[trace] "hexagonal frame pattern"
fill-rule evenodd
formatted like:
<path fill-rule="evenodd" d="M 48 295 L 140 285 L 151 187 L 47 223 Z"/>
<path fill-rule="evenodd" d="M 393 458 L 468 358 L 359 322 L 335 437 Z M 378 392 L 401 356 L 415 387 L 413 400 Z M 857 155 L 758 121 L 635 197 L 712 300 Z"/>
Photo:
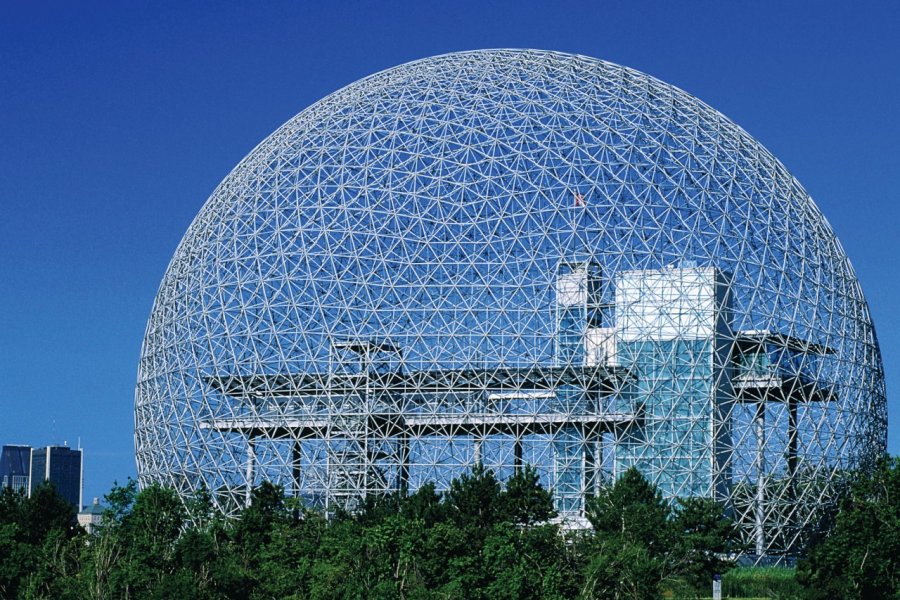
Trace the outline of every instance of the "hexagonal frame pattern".
<path fill-rule="evenodd" d="M 886 448 L 886 415 L 883 371 L 876 336 L 858 281 L 834 233 L 803 188 L 768 151 L 727 118 L 682 91 L 638 72 L 594 59 L 544 51 L 497 50 L 450 54 L 402 65 L 351 84 L 297 115 L 254 149 L 215 190 L 182 240 L 163 279 L 145 332 L 136 392 L 136 452 L 140 482 L 170 484 L 185 497 L 204 486 L 227 514 L 240 509 L 251 486 L 270 479 L 315 507 L 352 509 L 364 495 L 411 489 L 431 480 L 440 488 L 478 461 L 507 476 L 527 462 L 536 465 L 566 523 L 579 523 L 585 497 L 629 466 L 636 466 L 668 496 L 711 496 L 728 503 L 755 555 L 795 553 L 850 469 L 864 468 Z"/>

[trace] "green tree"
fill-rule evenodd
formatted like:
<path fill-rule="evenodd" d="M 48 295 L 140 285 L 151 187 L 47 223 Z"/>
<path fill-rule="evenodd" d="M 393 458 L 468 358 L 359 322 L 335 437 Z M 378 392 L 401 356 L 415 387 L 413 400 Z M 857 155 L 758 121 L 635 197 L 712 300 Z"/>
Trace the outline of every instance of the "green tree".
<path fill-rule="evenodd" d="M 172 489 L 152 484 L 136 494 L 129 511 L 120 513 L 121 521 L 104 524 L 105 534 L 115 537 L 121 553 L 121 558 L 115 561 L 109 573 L 110 589 L 114 595 L 166 598 L 174 594 L 185 596 L 187 592 L 175 560 L 175 546 L 185 523 L 186 516 L 183 504 Z"/>
<path fill-rule="evenodd" d="M 227 552 L 220 552 L 222 560 L 218 562 L 219 571 L 216 578 L 220 586 L 228 581 L 235 591 L 236 597 L 252 597 L 258 593 L 262 582 L 260 568 L 266 557 L 265 553 L 271 542 L 275 531 L 290 520 L 291 513 L 286 505 L 283 488 L 265 480 L 261 485 L 252 490 L 250 505 L 242 510 L 239 517 L 229 528 Z"/>
<path fill-rule="evenodd" d="M 308 598 L 314 569 L 320 548 L 326 538 L 327 522 L 322 514 L 314 511 L 303 511 L 289 520 L 277 522 L 273 526 L 269 541 L 260 551 L 258 566 L 259 595 L 272 598 Z"/>
<path fill-rule="evenodd" d="M 26 497 L 24 490 L 15 490 L 11 487 L 5 486 L 0 486 L 0 524 L 21 523 Z"/>
<path fill-rule="evenodd" d="M 488 575 L 483 563 L 482 550 L 487 531 L 483 531 L 475 537 L 469 528 L 462 528 L 453 521 L 436 525 L 429 533 L 427 550 L 428 562 L 427 568 L 428 580 L 434 583 L 440 598 L 476 599 L 484 598 L 483 591 L 488 582 Z"/>
<path fill-rule="evenodd" d="M 730 568 L 731 563 L 722 557 L 737 549 L 738 537 L 736 528 L 722 506 L 712 499 L 694 498 L 679 500 L 675 508 L 663 498 L 660 490 L 648 482 L 637 470 L 632 468 L 625 472 L 619 480 L 588 501 L 586 515 L 594 529 L 594 537 L 583 542 L 584 596 L 595 598 L 634 598 L 651 597 L 676 585 L 704 590 L 714 574 Z"/>
<path fill-rule="evenodd" d="M 625 599 L 642 600 L 660 597 L 660 588 L 665 570 L 662 559 L 651 554 L 645 545 L 620 537 L 610 537 L 597 540 L 588 562 L 584 567 L 584 581 L 580 597 L 587 599 Z"/>
<path fill-rule="evenodd" d="M 400 506 L 401 513 L 409 519 L 417 519 L 422 521 L 428 528 L 439 522 L 442 522 L 448 518 L 446 507 L 441 501 L 441 495 L 437 493 L 434 482 L 427 482 L 416 490 L 416 492 L 406 497 Z"/>
<path fill-rule="evenodd" d="M 129 478 L 125 485 L 120 485 L 115 481 L 110 491 L 104 496 L 105 508 L 103 516 L 103 521 L 107 524 L 120 524 L 125 517 L 130 513 L 136 497 L 138 493 L 138 486 L 135 480 Z"/>
<path fill-rule="evenodd" d="M 244 568 L 253 569 L 258 565 L 259 551 L 270 541 L 273 529 L 276 524 L 285 522 L 288 518 L 288 512 L 284 502 L 283 488 L 270 482 L 266 481 L 252 491 L 250 505 L 242 511 L 233 531 L 233 538 Z"/>
<path fill-rule="evenodd" d="M 602 489 L 598 495 L 588 500 L 586 508 L 586 517 L 593 527 L 597 537 L 603 540 L 618 538 L 644 547 L 650 556 L 656 556 L 664 554 L 672 548 L 672 529 L 669 522 L 672 511 L 671 507 L 656 487 L 649 483 L 637 469 L 631 467 L 612 485 Z"/>
<path fill-rule="evenodd" d="M 528 527 L 517 526 L 509 522 L 497 524 L 486 538 L 482 554 L 486 581 L 484 597 L 494 599 L 552 599 L 563 598 L 574 594 L 575 589 L 569 586 L 572 580 L 572 574 L 568 572 L 566 557 L 568 552 L 558 529 L 555 525 L 540 525 Z"/>
<path fill-rule="evenodd" d="M 125 545 L 122 539 L 121 522 L 130 511 L 137 493 L 137 483 L 130 478 L 125 485 L 121 486 L 116 481 L 108 493 L 104 496 L 105 508 L 100 525 L 91 536 L 90 543 L 82 548 L 80 582 L 84 596 L 93 600 L 98 600 L 111 597 L 112 593 L 111 579 L 115 578 L 114 573 L 125 550 Z"/>
<path fill-rule="evenodd" d="M 11 487 L 1 487 L 0 492 L 0 598 L 15 598 L 18 594 L 19 584 L 32 567 L 34 556 L 33 549 L 27 544 L 23 542 L 22 526 L 26 497 L 21 491 L 14 491 Z"/>
<path fill-rule="evenodd" d="M 367 563 L 370 555 L 367 549 L 364 532 L 359 523 L 348 517 L 332 521 L 329 526 L 318 557 L 312 569 L 310 585 L 310 598 L 318 600 L 337 598 L 365 598 L 376 592 L 380 577 L 372 577 L 374 566 Z"/>
<path fill-rule="evenodd" d="M 13 522 L 0 523 L 0 598 L 17 598 L 20 584 L 27 574 L 32 570 L 35 557 L 33 548 L 20 540 L 20 526 Z"/>
<path fill-rule="evenodd" d="M 537 471 L 532 465 L 527 465 L 506 481 L 506 486 L 501 498 L 502 509 L 505 517 L 518 524 L 527 525 L 546 521 L 557 515 L 553 505 L 552 494 L 541 486 Z"/>
<path fill-rule="evenodd" d="M 722 573 L 734 567 L 734 561 L 729 559 L 739 548 L 739 537 L 737 528 L 721 503 L 709 498 L 687 498 L 678 500 L 672 524 L 675 534 L 675 543 L 670 556 L 674 571 L 691 586 L 698 590 L 707 588 L 716 573 Z"/>
<path fill-rule="evenodd" d="M 67 529 L 55 528 L 48 532 L 40 547 L 34 548 L 35 560 L 34 568 L 25 579 L 21 597 L 27 599 L 75 600 L 82 597 L 80 581 L 81 563 L 81 552 L 86 534 L 82 532 L 72 535 Z"/>
<path fill-rule="evenodd" d="M 65 532 L 69 536 L 74 535 L 77 526 L 76 511 L 58 492 L 52 482 L 46 481 L 32 490 L 30 497 L 25 501 L 20 514 L 20 522 L 23 541 L 37 547 L 41 546 L 49 532 L 57 530 Z"/>
<path fill-rule="evenodd" d="M 900 505 L 900 457 L 886 457 L 870 476 L 862 476 L 854 483 L 849 497 L 843 503 L 835 519 L 832 532 L 812 548 L 808 558 L 799 563 L 797 578 L 808 590 L 808 597 L 816 599 L 834 598 L 865 599 L 900 598 Z"/>
<path fill-rule="evenodd" d="M 44 482 L 36 487 L 29 497 L 5 487 L 0 494 L 0 597 L 8 598 L 29 597 L 49 597 L 50 586 L 59 576 L 67 576 L 72 573 L 71 562 L 77 554 L 72 551 L 73 545 L 70 541 L 81 531 L 76 524 L 74 507 L 61 497 L 52 483 Z"/>
<path fill-rule="evenodd" d="M 482 463 L 478 463 L 470 471 L 452 480 L 448 491 L 445 496 L 445 502 L 452 518 L 462 527 L 473 526 L 483 532 L 503 517 L 503 508 L 501 504 L 501 487 L 493 471 L 484 467 Z"/>

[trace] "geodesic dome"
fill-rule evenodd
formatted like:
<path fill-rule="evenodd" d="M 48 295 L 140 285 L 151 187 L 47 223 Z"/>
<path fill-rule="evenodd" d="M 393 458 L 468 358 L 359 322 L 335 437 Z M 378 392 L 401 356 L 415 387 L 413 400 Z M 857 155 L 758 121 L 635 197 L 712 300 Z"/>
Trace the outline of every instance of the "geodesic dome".
<path fill-rule="evenodd" d="M 477 461 L 496 469 L 502 479 L 527 463 L 535 465 L 565 521 L 577 522 L 588 494 L 634 465 L 670 497 L 705 496 L 725 501 L 757 554 L 794 553 L 847 470 L 864 467 L 886 447 L 884 376 L 876 336 L 862 292 L 837 238 L 804 189 L 767 150 L 727 118 L 682 91 L 636 71 L 590 58 L 540 51 L 498 50 L 450 54 L 401 65 L 351 84 L 301 112 L 255 148 L 213 192 L 178 247 L 161 284 L 147 327 L 136 388 L 136 453 L 140 482 L 172 485 L 184 497 L 205 486 L 225 513 L 239 510 L 252 486 L 271 479 L 313 507 L 351 509 L 364 497 L 436 482 L 439 490 Z"/>

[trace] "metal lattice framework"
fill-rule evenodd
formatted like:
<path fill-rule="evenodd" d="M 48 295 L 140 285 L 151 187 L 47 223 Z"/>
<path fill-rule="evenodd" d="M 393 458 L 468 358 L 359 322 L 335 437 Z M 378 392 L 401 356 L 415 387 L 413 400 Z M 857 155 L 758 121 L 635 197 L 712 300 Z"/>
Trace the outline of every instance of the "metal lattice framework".
<path fill-rule="evenodd" d="M 204 485 L 225 513 L 239 509 L 252 486 L 271 479 L 312 506 L 351 508 L 364 496 L 436 482 L 438 490 L 479 460 L 506 477 L 527 462 L 536 466 L 564 519 L 577 523 L 587 494 L 634 465 L 670 496 L 712 496 L 728 502 L 757 555 L 795 552 L 848 470 L 866 467 L 886 446 L 886 415 L 883 371 L 876 336 L 860 286 L 832 230 L 802 187 L 768 151 L 732 122 L 695 98 L 639 72 L 590 58 L 540 51 L 500 50 L 459 53 L 416 61 L 360 80 L 306 109 L 261 143 L 215 190 L 182 240 L 162 281 L 144 339 L 136 393 L 136 450 L 140 483 L 162 482 L 187 495 Z"/>

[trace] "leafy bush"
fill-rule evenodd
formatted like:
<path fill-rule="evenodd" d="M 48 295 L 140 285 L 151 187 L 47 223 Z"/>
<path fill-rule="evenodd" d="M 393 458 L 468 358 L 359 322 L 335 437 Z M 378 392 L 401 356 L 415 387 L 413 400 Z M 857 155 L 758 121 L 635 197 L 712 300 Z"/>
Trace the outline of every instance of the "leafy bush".
<path fill-rule="evenodd" d="M 139 492 L 134 482 L 115 487 L 106 497 L 108 508 L 97 532 L 89 536 L 74 524 L 74 512 L 49 485 L 35 490 L 30 499 L 8 490 L 0 492 L 0 598 L 54 598 L 77 600 L 109 598 L 259 599 L 263 598 L 356 599 L 472 599 L 709 598 L 713 573 L 722 573 L 725 598 L 895 598 L 900 540 L 900 462 L 887 461 L 874 476 L 860 480 L 835 521 L 832 536 L 821 541 L 796 571 L 788 568 L 736 568 L 724 558 L 738 550 L 734 525 L 720 504 L 708 499 L 667 500 L 637 470 L 630 470 L 588 503 L 587 516 L 594 528 L 586 531 L 561 531 L 555 520 L 551 493 L 541 488 L 536 471 L 529 466 L 504 483 L 481 465 L 456 479 L 443 495 L 427 484 L 411 495 L 398 493 L 366 500 L 358 511 L 331 516 L 302 507 L 297 499 L 286 499 L 281 488 L 266 482 L 253 492 L 251 505 L 236 519 L 226 520 L 213 508 L 210 495 L 203 491 L 185 504 L 173 490 L 152 485 Z"/>

